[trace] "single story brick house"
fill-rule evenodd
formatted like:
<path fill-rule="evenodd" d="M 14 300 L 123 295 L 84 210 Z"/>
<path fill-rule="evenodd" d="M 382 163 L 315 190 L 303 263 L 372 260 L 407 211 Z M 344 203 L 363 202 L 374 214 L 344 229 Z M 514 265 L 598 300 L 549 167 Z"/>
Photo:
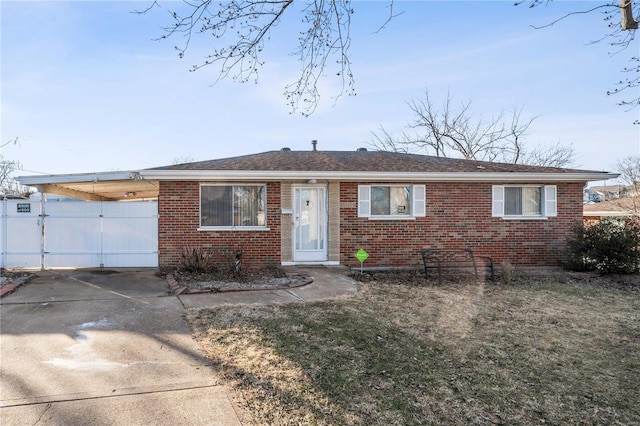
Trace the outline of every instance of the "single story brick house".
<path fill-rule="evenodd" d="M 333 265 L 360 266 L 353 254 L 362 248 L 370 254 L 365 266 L 372 267 L 414 266 L 420 263 L 419 251 L 424 248 L 473 248 L 476 252 L 493 257 L 496 262 L 507 260 L 516 265 L 557 265 L 573 224 L 582 220 L 584 187 L 586 182 L 616 176 L 602 172 L 482 162 L 360 149 L 356 151 L 293 151 L 285 149 L 231 158 L 160 167 L 140 171 L 140 177 L 159 181 L 159 266 L 176 267 L 183 247 L 206 247 L 227 255 L 242 251 L 244 265 L 286 265 L 310 263 Z"/>
<path fill-rule="evenodd" d="M 471 248 L 479 254 L 492 256 L 496 264 L 506 260 L 520 266 L 557 265 L 573 225 L 583 218 L 583 189 L 586 182 L 604 180 L 618 175 L 606 172 L 485 162 L 359 149 L 352 151 L 294 151 L 284 148 L 277 151 L 126 172 L 114 172 L 95 175 L 24 179 L 23 183 L 39 187 L 41 191 L 70 195 L 87 194 L 86 199 L 113 200 L 158 197 L 158 264 L 162 269 L 178 266 L 183 249 L 193 247 L 209 250 L 221 261 L 230 261 L 241 251 L 244 267 L 305 264 L 361 266 L 354 255 L 360 248 L 369 252 L 364 267 L 393 267 L 416 266 L 422 262 L 419 253 L 422 248 Z"/>

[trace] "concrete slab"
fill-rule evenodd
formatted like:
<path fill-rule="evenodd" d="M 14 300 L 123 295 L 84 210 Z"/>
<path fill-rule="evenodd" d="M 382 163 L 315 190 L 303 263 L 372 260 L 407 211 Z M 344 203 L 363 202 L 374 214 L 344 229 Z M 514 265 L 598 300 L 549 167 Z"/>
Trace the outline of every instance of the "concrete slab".
<path fill-rule="evenodd" d="M 168 294 L 169 288 L 165 278 L 161 276 L 156 268 L 93 268 L 91 269 L 81 269 L 66 271 L 60 271 L 57 273 L 62 273 L 76 280 L 86 283 L 90 283 L 110 292 L 125 294 L 131 297 L 147 297 L 162 296 Z"/>
<path fill-rule="evenodd" d="M 4 425 L 162 425 L 240 425 L 233 407 L 227 396 L 229 390 L 222 386 L 210 386 L 154 392 L 104 397 L 98 401 L 90 399 L 77 399 L 58 402 L 0 408 L 0 422 Z"/>
<path fill-rule="evenodd" d="M 229 397 L 229 390 L 220 384 L 207 359 L 201 355 L 184 318 L 184 309 L 249 303 L 291 303 L 348 297 L 357 291 L 357 284 L 347 277 L 347 268 L 305 267 L 292 271 L 312 276 L 315 282 L 306 286 L 283 290 L 167 296 L 168 285 L 153 269 L 108 271 L 102 270 L 44 271 L 0 301 L 0 425 L 44 424 L 93 424 L 171 425 L 178 424 L 238 425 L 247 413 L 237 413 Z"/>
<path fill-rule="evenodd" d="M 349 268 L 341 267 L 300 267 L 299 270 L 303 273 L 312 277 L 314 281 L 309 285 L 289 290 L 292 294 L 304 301 L 315 301 L 335 299 L 352 296 L 358 291 L 357 283 L 352 279 L 348 277 Z"/>
<path fill-rule="evenodd" d="M 1 304 L 38 303 L 63 301 L 98 300 L 166 296 L 169 290 L 166 280 L 156 275 L 156 269 L 145 269 L 121 271 L 110 274 L 95 273 L 88 270 L 54 270 L 38 271 L 35 277 L 32 277 L 26 285 L 22 285 L 19 290 L 1 300 Z"/>
<path fill-rule="evenodd" d="M 4 425 L 34 424 L 33 419 L 50 424 L 240 424 L 237 416 L 207 359 L 202 356 L 183 317 L 184 307 L 176 297 L 159 297 L 167 288 L 163 280 L 143 285 L 144 290 L 129 290 L 123 280 L 115 284 L 98 281 L 94 284 L 56 272 L 44 272 L 1 301 L 0 312 L 1 330 L 0 347 L 0 423 Z M 136 292 L 154 297 L 135 297 Z M 197 406 L 201 401 L 206 409 Z"/>

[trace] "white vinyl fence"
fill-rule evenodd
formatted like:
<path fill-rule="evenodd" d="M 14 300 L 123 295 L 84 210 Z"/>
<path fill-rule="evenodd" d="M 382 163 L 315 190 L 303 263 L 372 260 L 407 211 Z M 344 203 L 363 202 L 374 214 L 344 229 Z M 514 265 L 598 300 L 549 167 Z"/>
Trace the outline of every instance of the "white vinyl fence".
<path fill-rule="evenodd" d="M 123 202 L 47 201 L 21 200 L 0 200 L 0 267 L 30 268 L 83 267 L 157 267 L 158 235 L 157 201 Z"/>

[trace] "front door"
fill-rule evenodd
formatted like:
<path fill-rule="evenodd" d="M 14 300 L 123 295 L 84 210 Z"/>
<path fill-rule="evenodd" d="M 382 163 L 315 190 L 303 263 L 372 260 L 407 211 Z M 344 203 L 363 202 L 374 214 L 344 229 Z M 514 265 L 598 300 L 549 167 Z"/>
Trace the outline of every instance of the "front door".
<path fill-rule="evenodd" d="M 327 260 L 327 241 L 326 187 L 294 187 L 294 260 L 294 261 L 305 262 L 322 262 Z"/>

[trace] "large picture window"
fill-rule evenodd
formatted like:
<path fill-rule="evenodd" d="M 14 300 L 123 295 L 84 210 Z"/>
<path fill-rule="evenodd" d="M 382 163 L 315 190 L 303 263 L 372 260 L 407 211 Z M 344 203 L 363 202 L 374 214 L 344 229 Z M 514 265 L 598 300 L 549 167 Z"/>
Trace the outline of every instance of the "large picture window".
<path fill-rule="evenodd" d="M 200 227 L 266 227 L 266 185 L 202 185 L 200 197 Z"/>

